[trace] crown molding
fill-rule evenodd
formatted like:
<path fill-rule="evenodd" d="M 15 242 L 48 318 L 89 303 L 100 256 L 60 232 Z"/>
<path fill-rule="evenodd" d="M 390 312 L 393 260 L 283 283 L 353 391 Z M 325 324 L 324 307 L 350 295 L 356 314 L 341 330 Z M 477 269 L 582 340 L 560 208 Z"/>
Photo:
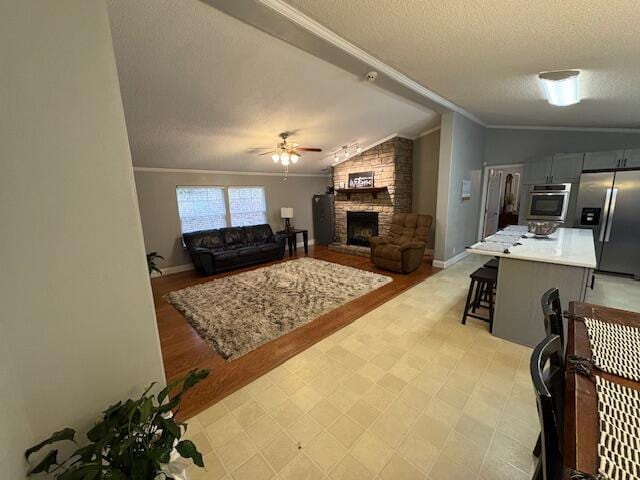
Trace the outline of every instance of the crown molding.
<path fill-rule="evenodd" d="M 260 3 L 270 8 L 287 19 L 361 61 L 369 65 L 376 70 L 416 93 L 450 110 L 458 113 L 481 125 L 486 126 L 479 118 L 461 107 L 430 90 L 376 58 L 366 52 L 281 0 L 259 0 Z"/>
<path fill-rule="evenodd" d="M 418 83 L 330 30 L 282 0 L 257 0 L 253 2 L 230 2 L 226 0 L 200 0 L 217 9 L 336 66 L 359 76 L 363 75 L 368 67 L 381 75 L 376 82 L 380 88 L 384 88 L 401 95 L 394 88 L 388 89 L 390 83 L 407 92 L 404 97 L 437 113 L 455 112 L 486 128 L 499 129 L 548 130 L 624 133 L 640 133 L 640 129 L 624 128 L 573 127 L 553 126 L 514 126 L 489 124 L 467 110 Z M 328 56 L 326 51 L 319 47 L 319 43 L 326 45 L 346 58 L 353 59 L 353 64 L 347 65 Z M 304 36 L 300 36 L 297 32 L 304 32 Z M 424 136 L 424 132 L 417 137 Z M 287 28 L 287 23 L 292 26 Z"/>
<path fill-rule="evenodd" d="M 439 124 L 438 126 L 431 128 L 420 133 L 413 137 L 414 140 L 430 134 L 440 130 L 441 128 L 441 126 Z"/>
<path fill-rule="evenodd" d="M 614 133 L 640 133 L 640 129 L 628 128 L 615 128 L 593 127 L 574 127 L 552 126 L 522 126 L 500 125 L 487 125 L 487 129 L 499 129 L 522 130 L 538 130 L 561 131 L 574 131 L 591 132 Z"/>
<path fill-rule="evenodd" d="M 232 175 L 255 176 L 271 176 L 284 177 L 284 172 L 280 173 L 272 172 L 258 172 L 236 171 L 215 170 L 197 169 L 164 168 L 154 167 L 135 167 L 134 165 L 133 170 L 137 172 L 173 173 L 204 174 Z M 288 173 L 287 177 L 326 177 L 331 176 L 328 174 L 315 174 L 293 173 Z"/>

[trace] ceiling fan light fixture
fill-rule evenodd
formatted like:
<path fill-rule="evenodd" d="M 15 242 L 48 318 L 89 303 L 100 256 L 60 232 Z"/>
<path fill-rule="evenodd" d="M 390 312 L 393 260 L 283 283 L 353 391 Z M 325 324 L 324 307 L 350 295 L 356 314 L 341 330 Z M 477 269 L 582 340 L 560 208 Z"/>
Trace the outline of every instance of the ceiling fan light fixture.
<path fill-rule="evenodd" d="M 580 102 L 578 78 L 580 71 L 576 70 L 559 71 L 541 72 L 538 76 L 543 85 L 544 90 L 548 101 L 551 105 L 558 106 L 567 106 L 576 104 Z"/>
<path fill-rule="evenodd" d="M 293 164 L 296 164 L 300 156 L 294 153 L 293 153 L 291 154 L 290 155 L 290 159 Z"/>
<path fill-rule="evenodd" d="M 280 158 L 278 154 L 276 153 L 271 156 L 273 162 L 277 164 L 280 160 Z"/>

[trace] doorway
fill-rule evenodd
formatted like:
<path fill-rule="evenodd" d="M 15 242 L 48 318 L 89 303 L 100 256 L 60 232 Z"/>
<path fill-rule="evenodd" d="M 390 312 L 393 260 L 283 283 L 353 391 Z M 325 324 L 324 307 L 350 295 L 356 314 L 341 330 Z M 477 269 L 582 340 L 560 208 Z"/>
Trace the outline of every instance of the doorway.
<path fill-rule="evenodd" d="M 505 165 L 485 167 L 482 198 L 481 203 L 481 212 L 478 236 L 482 239 L 509 225 L 517 224 L 520 211 L 520 198 L 524 165 L 519 163 L 511 165 Z"/>

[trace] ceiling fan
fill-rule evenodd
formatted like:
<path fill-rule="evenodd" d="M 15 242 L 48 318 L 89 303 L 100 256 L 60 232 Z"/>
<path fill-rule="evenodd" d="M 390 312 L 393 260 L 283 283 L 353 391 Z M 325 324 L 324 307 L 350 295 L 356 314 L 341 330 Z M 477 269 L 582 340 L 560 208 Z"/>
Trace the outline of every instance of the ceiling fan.
<path fill-rule="evenodd" d="M 285 179 L 288 172 L 288 166 L 291 164 L 296 164 L 302 154 L 301 152 L 321 152 L 322 148 L 310 147 L 302 147 L 295 143 L 287 141 L 289 134 L 288 132 L 283 132 L 278 135 L 283 140 L 276 144 L 275 148 L 259 154 L 261 156 L 266 155 L 270 155 L 275 164 L 280 163 L 285 167 Z"/>

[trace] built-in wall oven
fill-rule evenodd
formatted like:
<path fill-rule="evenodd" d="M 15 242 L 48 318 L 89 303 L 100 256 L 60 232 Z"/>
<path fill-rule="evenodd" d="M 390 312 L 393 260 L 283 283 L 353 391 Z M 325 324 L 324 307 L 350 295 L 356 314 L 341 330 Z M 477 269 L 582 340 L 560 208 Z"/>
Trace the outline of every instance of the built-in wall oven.
<path fill-rule="evenodd" d="M 527 217 L 528 220 L 543 220 L 564 222 L 566 218 L 570 199 L 571 183 L 565 183 L 563 184 L 556 184 L 534 185 L 530 187 L 529 198 L 529 207 Z"/>

